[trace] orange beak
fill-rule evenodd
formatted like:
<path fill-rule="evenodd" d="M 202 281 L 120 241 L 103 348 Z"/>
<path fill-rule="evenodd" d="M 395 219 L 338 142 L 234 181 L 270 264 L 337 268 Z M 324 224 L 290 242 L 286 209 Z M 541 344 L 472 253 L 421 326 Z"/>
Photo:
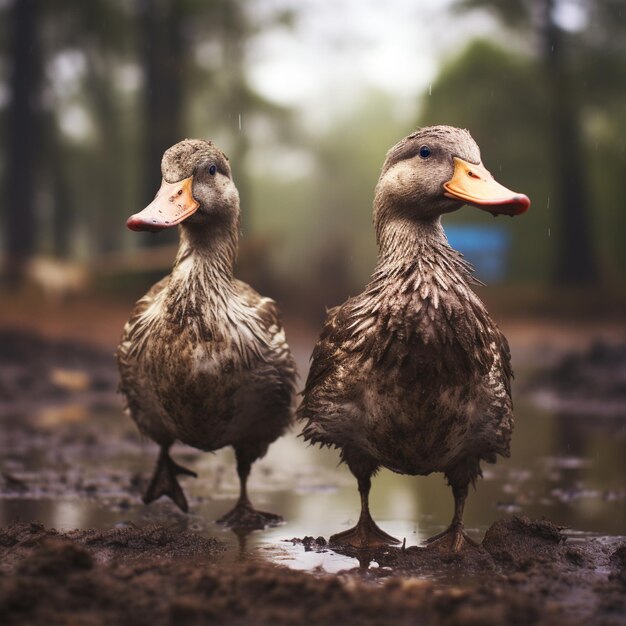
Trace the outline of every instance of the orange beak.
<path fill-rule="evenodd" d="M 460 200 L 492 213 L 494 215 L 503 214 L 511 216 L 518 215 L 525 212 L 530 207 L 530 199 L 525 195 L 514 192 L 498 183 L 482 164 L 475 165 L 457 157 L 453 157 L 455 166 L 452 178 L 443 185 L 446 197 Z"/>
<path fill-rule="evenodd" d="M 127 228 L 136 231 L 150 231 L 154 232 L 177 225 L 195 212 L 200 205 L 194 198 L 192 192 L 193 176 L 174 183 L 168 183 L 163 180 L 154 200 L 144 209 L 140 212 L 131 216 L 127 221 Z"/>

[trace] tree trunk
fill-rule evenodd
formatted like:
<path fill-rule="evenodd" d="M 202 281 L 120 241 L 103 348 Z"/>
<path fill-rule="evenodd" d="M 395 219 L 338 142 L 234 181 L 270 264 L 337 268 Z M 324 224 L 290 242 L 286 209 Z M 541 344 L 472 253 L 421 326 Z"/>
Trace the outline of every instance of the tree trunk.
<path fill-rule="evenodd" d="M 49 144 L 47 153 L 50 159 L 50 168 L 52 181 L 52 193 L 54 201 L 54 208 L 52 224 L 52 251 L 54 256 L 61 259 L 69 259 L 72 254 L 72 242 L 76 216 L 72 191 L 63 166 L 63 152 L 60 142 L 59 134 L 56 128 L 55 120 L 49 116 L 47 120 Z"/>
<path fill-rule="evenodd" d="M 20 0 L 13 3 L 12 25 L 13 39 L 11 50 L 12 70 L 10 81 L 11 101 L 8 116 L 5 193 L 7 197 L 5 222 L 6 242 L 6 277 L 9 285 L 15 287 L 22 280 L 25 264 L 34 251 L 37 233 L 35 213 L 36 165 L 38 118 L 38 99 L 40 94 L 41 72 L 41 61 L 36 31 L 38 14 L 38 0 Z"/>
<path fill-rule="evenodd" d="M 553 280 L 559 285 L 589 285 L 598 281 L 599 277 L 597 264 L 593 249 L 593 235 L 590 221 L 587 173 L 583 162 L 579 107 L 573 90 L 563 47 L 562 32 L 553 20 L 554 0 L 543 0 L 543 52 L 550 98 L 550 121 L 552 150 L 557 186 L 556 211 L 558 233 L 556 263 Z"/>

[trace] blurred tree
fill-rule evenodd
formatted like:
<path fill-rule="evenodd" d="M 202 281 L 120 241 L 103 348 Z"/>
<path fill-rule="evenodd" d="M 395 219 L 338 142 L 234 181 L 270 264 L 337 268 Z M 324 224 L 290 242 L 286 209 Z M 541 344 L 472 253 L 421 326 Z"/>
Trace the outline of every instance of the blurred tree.
<path fill-rule="evenodd" d="M 559 252 L 556 258 L 555 279 L 558 284 L 594 283 L 599 277 L 597 262 L 593 248 L 587 173 L 583 158 L 582 121 L 579 101 L 571 80 L 572 69 L 566 55 L 564 33 L 554 20 L 555 0 L 540 0 L 542 12 L 540 23 L 541 40 L 543 44 L 542 51 L 549 96 L 548 118 L 552 148 L 552 157 L 557 177 L 557 206 L 560 235 L 557 239 Z"/>
<path fill-rule="evenodd" d="M 545 89 L 549 96 L 547 110 L 547 128 L 557 187 L 556 205 L 558 234 L 554 278 L 557 283 L 567 285 L 595 283 L 600 276 L 593 244 L 589 198 L 589 180 L 583 154 L 584 142 L 582 135 L 581 96 L 573 81 L 573 75 L 584 68 L 575 56 L 576 48 L 587 41 L 594 28 L 568 32 L 558 23 L 557 12 L 565 2 L 557 0 L 460 0 L 457 5 L 463 9 L 484 8 L 491 10 L 508 26 L 519 31 L 534 32 L 539 43 L 536 52 L 543 68 Z M 612 15 L 614 20 L 618 17 L 619 3 L 614 0 L 585 0 L 580 2 L 578 8 L 589 20 L 599 11 L 606 16 Z M 599 75 L 596 65 L 592 73 Z"/>
<path fill-rule="evenodd" d="M 115 106 L 119 95 L 115 88 L 124 22 L 119 0 L 94 0 L 88 4 L 71 0 L 58 0 L 54 3 L 40 3 L 36 0 L 19 1 L 12 3 L 14 44 L 12 50 L 3 53 L 13 59 L 14 69 L 9 87 L 11 98 L 10 112 L 7 116 L 7 166 L 3 172 L 9 198 L 4 224 L 7 256 L 7 273 L 12 282 L 20 281 L 22 267 L 32 254 L 51 254 L 60 258 L 77 254 L 77 230 L 90 234 L 83 246 L 92 254 L 100 250 L 110 250 L 119 245 L 120 212 L 125 212 L 122 202 L 110 202 L 111 191 L 123 187 L 124 156 L 127 151 L 120 133 L 120 117 Z M 123 158 L 111 159 L 110 155 L 116 152 Z"/>
<path fill-rule="evenodd" d="M 8 129 L 6 147 L 6 207 L 5 226 L 6 248 L 6 275 L 9 285 L 15 286 L 22 277 L 27 259 L 32 254 L 37 237 L 35 211 L 35 190 L 34 177 L 37 165 L 38 146 L 37 136 L 40 123 L 41 99 L 42 61 L 37 29 L 40 8 L 38 0 L 21 0 L 13 3 L 10 19 L 12 23 L 12 41 L 10 53 L 11 72 L 10 81 L 11 102 L 7 119 Z"/>
<path fill-rule="evenodd" d="M 119 246 L 119 232 L 126 212 L 122 201 L 125 182 L 125 158 L 129 142 L 121 131 L 120 92 L 116 83 L 120 70 L 129 59 L 127 18 L 117 0 L 93 0 L 89 3 L 78 3 L 74 0 L 57 0 L 54 6 L 48 5 L 42 15 L 42 40 L 48 62 L 45 88 L 48 94 L 49 106 L 42 138 L 47 165 L 44 172 L 47 176 L 54 208 L 51 225 L 52 237 L 49 250 L 54 256 L 65 257 L 75 254 L 77 232 L 84 229 L 89 233 L 87 245 L 92 255 L 113 250 Z M 77 151 L 80 155 L 76 163 L 72 157 Z"/>

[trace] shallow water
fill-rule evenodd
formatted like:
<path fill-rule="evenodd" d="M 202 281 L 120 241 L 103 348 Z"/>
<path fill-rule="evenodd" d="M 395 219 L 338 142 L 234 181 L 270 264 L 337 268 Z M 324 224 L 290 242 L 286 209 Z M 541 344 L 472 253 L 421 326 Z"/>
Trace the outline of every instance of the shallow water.
<path fill-rule="evenodd" d="M 181 481 L 190 501 L 191 514 L 181 514 L 168 500 L 145 506 L 141 502 L 137 474 L 147 479 L 156 458 L 156 447 L 147 442 L 140 442 L 128 420 L 116 411 L 89 412 L 79 407 L 65 407 L 52 414 L 48 410 L 30 418 L 26 431 L 12 430 L 2 446 L 3 469 L 19 482 L 4 489 L 0 499 L 0 524 L 16 520 L 35 520 L 62 530 L 157 522 L 187 528 L 220 538 L 231 547 L 228 558 L 261 557 L 298 569 L 336 571 L 357 566 L 357 560 L 331 552 L 309 552 L 287 540 L 297 536 L 327 537 L 354 524 L 360 509 L 355 482 L 346 467 L 338 466 L 337 452 L 307 447 L 292 434 L 275 443 L 266 457 L 255 465 L 250 482 L 251 497 L 258 508 L 282 514 L 286 524 L 243 536 L 221 528 L 213 522 L 233 506 L 238 490 L 232 450 L 206 455 L 180 445 L 172 450 L 175 459 L 198 472 L 200 478 Z M 558 414 L 518 401 L 511 458 L 484 467 L 484 476 L 467 500 L 465 522 L 469 533 L 478 541 L 494 520 L 513 514 L 546 517 L 567 528 L 572 537 L 626 535 L 626 455 L 626 419 Z M 399 476 L 383 469 L 373 482 L 371 505 L 373 516 L 384 530 L 413 546 L 446 527 L 452 514 L 452 495 L 442 476 L 418 477 Z"/>

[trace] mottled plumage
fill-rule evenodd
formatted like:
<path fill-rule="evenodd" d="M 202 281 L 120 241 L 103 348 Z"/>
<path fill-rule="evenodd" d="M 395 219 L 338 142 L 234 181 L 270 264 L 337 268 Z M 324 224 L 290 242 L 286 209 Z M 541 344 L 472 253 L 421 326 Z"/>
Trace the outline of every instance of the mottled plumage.
<path fill-rule="evenodd" d="M 176 439 L 201 450 L 212 451 L 228 445 L 235 447 L 242 486 L 242 498 L 233 515 L 224 520 L 234 525 L 259 525 L 273 518 L 253 510 L 246 497 L 245 486 L 251 463 L 265 454 L 270 443 L 282 435 L 290 423 L 296 371 L 275 304 L 271 299 L 262 297 L 246 284 L 233 278 L 233 263 L 236 255 L 239 219 L 239 202 L 226 157 L 208 142 L 185 140 L 164 153 L 162 170 L 167 184 L 193 175 L 193 197 L 200 207 L 181 223 L 179 251 L 171 274 L 160 281 L 138 302 L 125 328 L 117 354 L 121 377 L 120 389 L 126 400 L 130 414 L 142 433 L 158 443 L 164 452 L 146 500 L 168 494 L 185 510 L 186 502 L 170 470 L 164 471 L 160 463 L 173 463 L 166 454 L 168 449 Z M 216 163 L 217 172 L 205 174 Z"/>
<path fill-rule="evenodd" d="M 335 536 L 335 542 L 361 546 L 394 541 L 374 525 L 366 506 L 370 477 L 381 466 L 403 474 L 423 475 L 443 471 L 453 488 L 461 512 L 468 485 L 480 475 L 480 460 L 495 462 L 497 454 L 508 456 L 513 423 L 510 380 L 512 376 L 508 344 L 469 285 L 476 282 L 471 275 L 471 267 L 449 246 L 439 219 L 441 214 L 460 207 L 460 201 L 444 196 L 442 186 L 453 174 L 452 157 L 457 156 L 472 164 L 480 164 L 479 150 L 467 132 L 445 126 L 421 129 L 390 150 L 377 187 L 374 216 L 379 250 L 378 264 L 364 292 L 330 311 L 315 350 L 298 417 L 304 421 L 304 438 L 313 443 L 337 447 L 359 482 L 363 508 L 358 527 Z M 453 540 L 455 550 L 462 544 L 462 524 L 459 517 Z M 419 151 L 427 145 L 429 154 L 420 158 Z"/>

